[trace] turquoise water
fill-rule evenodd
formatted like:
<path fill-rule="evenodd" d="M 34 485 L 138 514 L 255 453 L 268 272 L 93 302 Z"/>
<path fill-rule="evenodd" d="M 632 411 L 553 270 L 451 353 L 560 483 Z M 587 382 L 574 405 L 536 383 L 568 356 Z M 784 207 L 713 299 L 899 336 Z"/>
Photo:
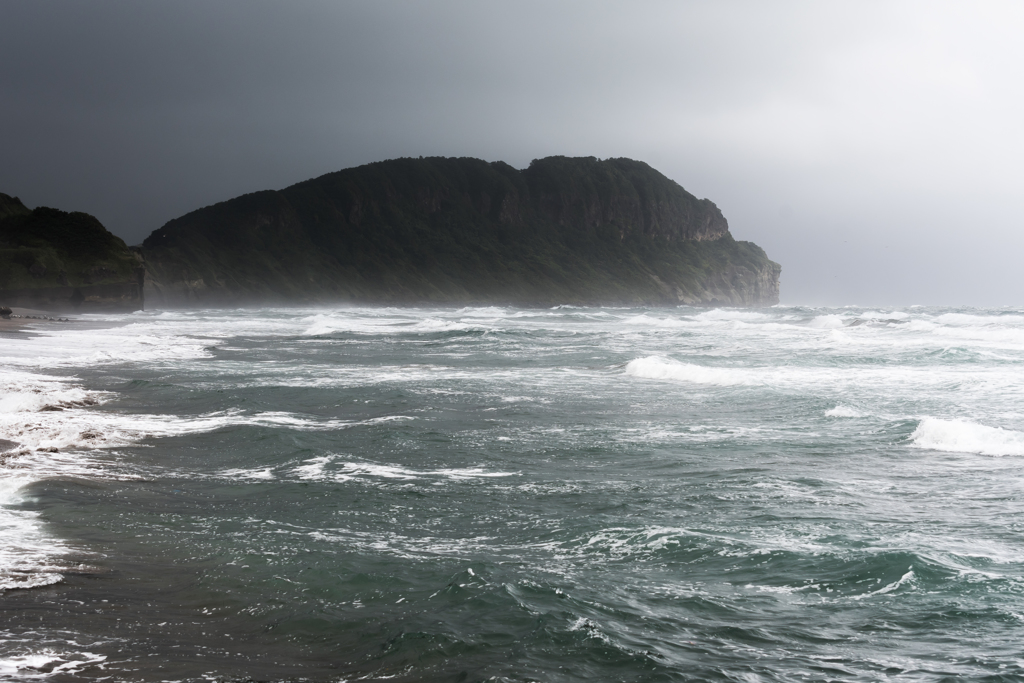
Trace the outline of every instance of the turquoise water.
<path fill-rule="evenodd" d="M 35 325 L 31 334 L 0 337 L 0 358 L 7 370 L 0 399 L 0 437 L 22 444 L 0 471 L 0 680 L 619 681 L 1024 681 L 1024 365 L 1024 311 L 1001 309 L 584 309 L 346 309 L 150 312 Z"/>

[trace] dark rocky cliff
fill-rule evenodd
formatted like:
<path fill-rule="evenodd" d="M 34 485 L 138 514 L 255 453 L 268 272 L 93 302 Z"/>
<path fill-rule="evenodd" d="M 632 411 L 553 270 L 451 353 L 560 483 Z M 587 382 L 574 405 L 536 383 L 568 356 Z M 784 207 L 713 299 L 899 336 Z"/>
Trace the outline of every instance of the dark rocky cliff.
<path fill-rule="evenodd" d="M 695 197 L 647 165 L 633 160 L 553 157 L 536 161 L 520 172 L 507 164 L 468 158 L 397 159 L 336 172 L 277 191 L 257 192 L 201 209 L 169 222 L 146 239 L 142 248 L 147 263 L 146 298 L 152 306 L 339 302 L 393 303 L 626 304 L 672 304 L 762 306 L 778 303 L 779 268 L 753 243 L 734 241 L 722 214 L 712 202 Z"/>
<path fill-rule="evenodd" d="M 44 207 L 29 210 L 16 198 L 0 193 L 0 305 L 60 311 L 140 310 L 143 305 L 143 271 L 140 254 L 132 253 L 121 239 L 111 234 L 93 216 L 78 212 L 71 213 Z"/>

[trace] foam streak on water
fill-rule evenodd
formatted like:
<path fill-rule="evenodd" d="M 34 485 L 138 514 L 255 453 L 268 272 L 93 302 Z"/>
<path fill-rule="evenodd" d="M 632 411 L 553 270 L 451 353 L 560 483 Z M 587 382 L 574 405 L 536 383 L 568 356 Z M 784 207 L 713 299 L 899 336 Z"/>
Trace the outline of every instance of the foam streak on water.
<path fill-rule="evenodd" d="M 640 309 L 562 307 L 538 310 L 495 307 L 447 309 L 348 308 L 157 312 L 84 317 L 68 325 L 46 322 L 0 337 L 0 439 L 9 442 L 0 459 L 0 681 L 433 680 L 585 681 L 1022 680 L 1024 668 L 1024 311 L 1006 309 Z"/>

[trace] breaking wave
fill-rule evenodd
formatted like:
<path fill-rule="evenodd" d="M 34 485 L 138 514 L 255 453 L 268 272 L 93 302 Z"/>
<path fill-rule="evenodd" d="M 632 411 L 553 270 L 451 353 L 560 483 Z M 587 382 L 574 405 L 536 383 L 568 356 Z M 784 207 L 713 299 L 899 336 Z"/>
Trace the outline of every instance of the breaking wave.
<path fill-rule="evenodd" d="M 1024 433 L 997 427 L 990 427 L 963 420 L 944 420 L 926 416 L 920 422 L 911 437 L 912 443 L 919 448 L 950 452 L 969 453 L 992 456 L 1024 456 Z"/>
<path fill-rule="evenodd" d="M 677 361 L 656 356 L 651 356 L 630 361 L 625 368 L 625 374 L 638 378 L 680 381 L 707 385 L 728 386 L 761 384 L 758 380 L 751 376 L 749 371 L 726 368 L 707 367 Z"/>
<path fill-rule="evenodd" d="M 856 409 L 847 406 L 837 405 L 837 406 L 825 412 L 826 417 L 854 418 L 865 417 L 864 413 Z"/>

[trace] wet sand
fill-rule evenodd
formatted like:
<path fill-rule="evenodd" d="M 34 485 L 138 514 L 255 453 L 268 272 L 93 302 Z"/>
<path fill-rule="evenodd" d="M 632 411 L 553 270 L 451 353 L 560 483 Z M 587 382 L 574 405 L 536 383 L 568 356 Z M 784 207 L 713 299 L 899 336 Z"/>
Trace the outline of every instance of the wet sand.
<path fill-rule="evenodd" d="M 34 323 L 65 323 L 70 321 L 68 314 L 57 314 L 42 310 L 12 307 L 12 316 L 8 318 L 0 318 L 0 334 L 13 333 L 25 334 L 27 325 Z"/>

